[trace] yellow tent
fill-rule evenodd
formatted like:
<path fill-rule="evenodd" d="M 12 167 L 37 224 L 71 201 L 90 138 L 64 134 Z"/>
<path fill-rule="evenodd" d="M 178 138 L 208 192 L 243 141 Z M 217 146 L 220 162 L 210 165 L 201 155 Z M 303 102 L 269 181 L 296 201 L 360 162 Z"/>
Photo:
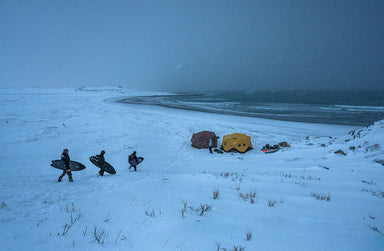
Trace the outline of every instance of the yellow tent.
<path fill-rule="evenodd" d="M 223 139 L 222 146 L 225 152 L 232 151 L 237 151 L 241 153 L 245 153 L 247 151 L 251 149 L 253 149 L 250 136 L 244 135 L 246 134 L 236 133 L 235 133 L 223 136 Z"/>

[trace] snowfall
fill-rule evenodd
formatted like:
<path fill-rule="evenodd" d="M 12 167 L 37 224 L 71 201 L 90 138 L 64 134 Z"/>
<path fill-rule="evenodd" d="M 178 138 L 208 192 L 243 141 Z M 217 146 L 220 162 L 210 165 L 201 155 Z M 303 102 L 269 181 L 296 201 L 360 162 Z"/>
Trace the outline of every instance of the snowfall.
<path fill-rule="evenodd" d="M 0 89 L 0 250 L 275 250 L 384 250 L 384 119 L 366 128 L 352 126 L 299 123 L 189 111 L 148 105 L 123 104 L 115 101 L 130 96 L 162 94 L 134 91 L 116 87 L 86 87 L 61 89 Z M 208 150 L 190 147 L 192 134 L 203 130 L 215 131 L 222 141 L 223 135 L 238 132 L 251 136 L 254 149 L 244 154 L 236 153 L 210 154 Z M 73 172 L 73 184 L 66 175 L 61 183 L 57 180 L 62 171 L 50 166 L 51 160 L 59 159 L 64 148 L 68 148 L 71 159 L 87 166 L 85 170 Z M 97 167 L 88 160 L 90 156 L 99 154 L 101 150 L 106 150 L 105 159 L 116 168 L 116 174 L 99 176 Z M 266 144 L 275 144 L 287 141 L 290 147 L 282 148 L 276 153 L 265 154 L 259 150 Z M 136 171 L 129 170 L 128 157 L 133 151 L 145 158 Z M 340 149 L 347 155 L 334 153 Z"/>

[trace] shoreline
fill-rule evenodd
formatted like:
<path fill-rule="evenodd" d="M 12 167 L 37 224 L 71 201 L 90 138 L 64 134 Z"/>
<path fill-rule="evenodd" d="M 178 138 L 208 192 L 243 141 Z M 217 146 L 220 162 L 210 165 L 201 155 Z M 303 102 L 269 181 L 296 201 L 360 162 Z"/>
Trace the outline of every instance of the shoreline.
<path fill-rule="evenodd" d="M 173 95 L 162 95 L 140 96 L 130 96 L 118 98 L 114 98 L 114 102 L 123 104 L 146 105 L 157 106 L 174 109 L 192 111 L 200 112 L 223 115 L 228 115 L 244 117 L 266 119 L 281 121 L 304 123 L 318 124 L 335 125 L 349 126 L 362 127 L 366 127 L 372 125 L 375 121 L 371 122 L 367 122 L 353 123 L 347 120 L 342 123 L 339 122 L 332 117 L 326 118 L 324 117 L 294 116 L 287 114 L 278 114 L 278 115 L 263 113 L 253 113 L 238 111 L 218 109 L 198 107 L 190 105 L 173 103 L 167 103 L 159 101 L 157 98 L 180 96 L 178 93 Z M 189 95 L 187 94 L 183 96 Z M 378 121 L 382 119 L 378 119 Z"/>

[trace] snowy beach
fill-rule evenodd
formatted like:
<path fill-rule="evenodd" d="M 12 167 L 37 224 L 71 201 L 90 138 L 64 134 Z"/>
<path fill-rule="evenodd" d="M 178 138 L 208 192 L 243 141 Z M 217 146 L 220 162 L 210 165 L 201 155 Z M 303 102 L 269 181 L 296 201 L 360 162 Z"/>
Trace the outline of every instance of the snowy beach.
<path fill-rule="evenodd" d="M 78 250 L 190 250 L 251 250 L 381 250 L 384 244 L 384 121 L 379 121 L 369 127 L 290 122 L 174 109 L 160 106 L 117 103 L 112 101 L 131 96 L 159 95 L 163 93 L 134 92 L 121 88 L 94 88 L 62 89 L 0 89 L 0 145 L 2 150 L 0 156 L 0 241 L 2 250 L 64 250 L 71 248 Z M 223 135 L 238 132 L 251 136 L 254 149 L 244 154 L 235 153 L 209 154 L 208 150 L 191 148 L 191 135 L 202 130 L 214 131 L 222 139 Z M 82 163 L 87 167 L 84 171 L 73 172 L 74 183 L 69 183 L 66 175 L 60 184 L 57 179 L 61 171 L 50 166 L 51 160 L 59 159 L 63 148 L 68 148 L 71 159 Z M 101 150 L 106 150 L 105 159 L 116 168 L 116 175 L 98 176 L 98 169 L 88 160 L 91 155 L 99 154 Z M 264 154 L 259 150 L 266 144 L 276 144 L 285 140 L 292 146 L 271 154 Z M 136 172 L 130 171 L 127 158 L 134 150 L 145 159 Z M 334 153 L 341 149 L 346 155 Z M 213 192 L 219 193 L 215 200 Z"/>

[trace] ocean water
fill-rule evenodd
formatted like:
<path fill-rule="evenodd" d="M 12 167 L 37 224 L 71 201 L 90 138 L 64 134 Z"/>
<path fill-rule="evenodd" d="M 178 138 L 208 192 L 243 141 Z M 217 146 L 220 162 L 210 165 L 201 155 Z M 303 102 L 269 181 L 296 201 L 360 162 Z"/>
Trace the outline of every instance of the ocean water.
<path fill-rule="evenodd" d="M 384 119 L 384 90 L 351 90 L 337 91 L 333 90 L 301 91 L 288 90 L 282 91 L 268 91 L 238 92 L 193 93 L 181 93 L 173 95 L 139 96 L 141 97 L 125 98 L 119 102 L 134 104 L 157 105 L 173 108 L 201 111 L 205 112 L 272 119 L 290 121 L 316 123 L 367 126 L 379 120 Z"/>

